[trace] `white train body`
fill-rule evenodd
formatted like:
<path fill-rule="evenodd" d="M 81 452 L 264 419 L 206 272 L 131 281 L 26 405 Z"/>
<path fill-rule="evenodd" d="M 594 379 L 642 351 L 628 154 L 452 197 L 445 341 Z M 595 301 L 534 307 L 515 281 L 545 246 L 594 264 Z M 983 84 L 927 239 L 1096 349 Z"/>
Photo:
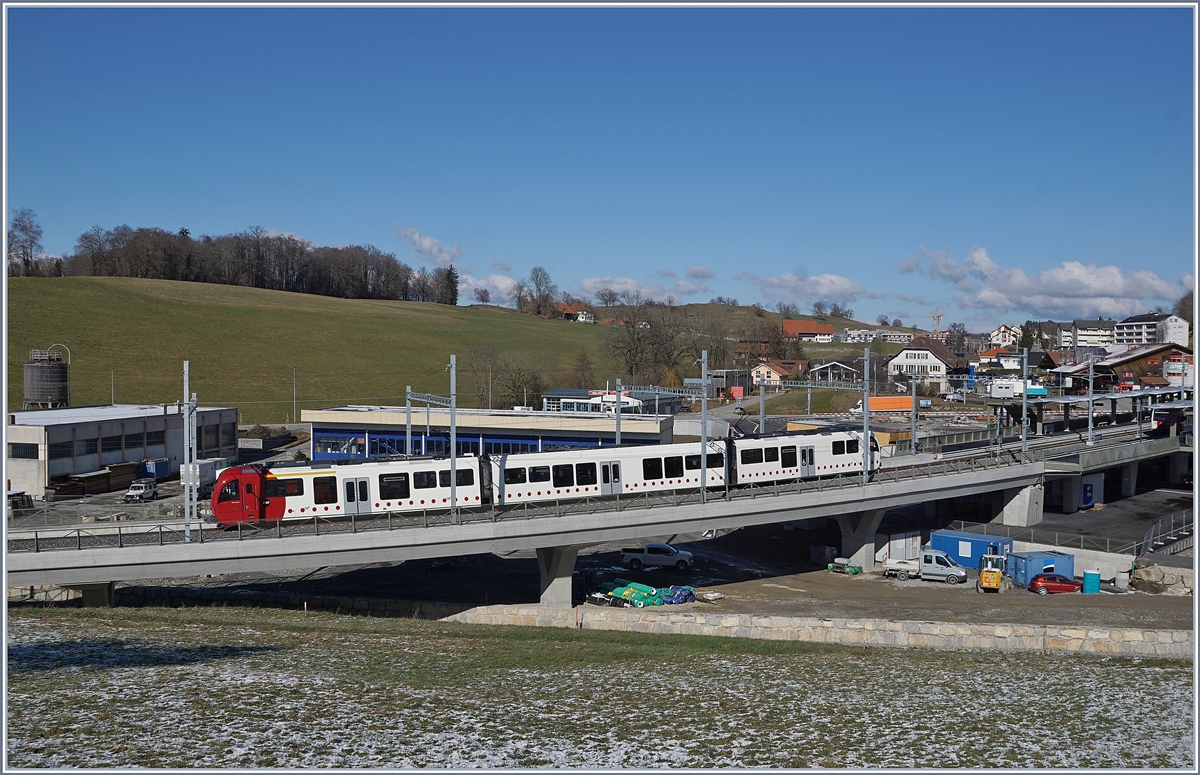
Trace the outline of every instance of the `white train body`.
<path fill-rule="evenodd" d="M 213 516 L 222 525 L 390 513 L 419 513 L 448 510 L 453 496 L 460 510 L 596 498 L 637 496 L 646 493 L 696 490 L 701 486 L 701 463 L 698 443 L 611 447 L 474 457 L 456 458 L 457 483 L 452 497 L 450 459 L 425 457 L 346 463 L 231 466 L 221 472 L 213 493 Z M 707 489 L 717 489 L 843 475 L 861 475 L 864 460 L 860 432 L 839 430 L 707 442 Z M 880 466 L 878 446 L 872 435 L 870 462 L 872 472 Z"/>

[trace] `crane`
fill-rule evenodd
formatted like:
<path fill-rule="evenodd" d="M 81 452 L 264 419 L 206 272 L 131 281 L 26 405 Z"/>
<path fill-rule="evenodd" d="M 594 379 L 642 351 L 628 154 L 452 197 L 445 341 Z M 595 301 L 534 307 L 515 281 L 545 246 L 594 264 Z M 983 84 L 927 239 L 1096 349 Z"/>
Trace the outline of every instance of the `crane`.
<path fill-rule="evenodd" d="M 935 327 L 934 329 L 934 333 L 940 333 L 940 321 L 943 316 L 940 312 L 940 308 L 937 308 L 933 314 L 925 315 L 924 317 L 933 319 Z"/>

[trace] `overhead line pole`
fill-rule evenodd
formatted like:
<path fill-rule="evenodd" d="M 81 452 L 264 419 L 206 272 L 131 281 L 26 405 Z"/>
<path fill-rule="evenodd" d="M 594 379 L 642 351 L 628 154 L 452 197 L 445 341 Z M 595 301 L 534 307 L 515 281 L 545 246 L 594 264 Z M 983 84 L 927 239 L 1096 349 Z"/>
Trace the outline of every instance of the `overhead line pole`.
<path fill-rule="evenodd" d="M 707 469 L 707 460 L 708 416 L 707 409 L 708 375 L 708 350 L 702 350 L 702 392 L 701 399 L 702 413 L 701 422 L 702 426 L 701 435 L 701 451 L 700 456 L 701 478 L 701 502 L 706 503 Z"/>
<path fill-rule="evenodd" d="M 1027 406 L 1029 385 L 1028 384 L 1028 348 L 1022 348 L 1022 402 L 1021 435 L 1022 462 L 1026 462 L 1028 455 L 1027 431 L 1028 423 Z"/>
<path fill-rule="evenodd" d="M 863 428 L 863 434 L 861 442 L 864 466 L 862 482 L 864 486 L 869 482 L 870 465 L 869 467 L 870 453 L 869 418 L 870 376 L 870 348 L 866 347 L 864 351 L 864 367 Z"/>
<path fill-rule="evenodd" d="M 451 523 L 457 523 L 457 501 L 456 496 L 457 472 L 456 461 L 457 457 L 456 438 L 456 356 L 452 354 L 448 368 L 450 373 L 450 446 L 451 468 Z"/>

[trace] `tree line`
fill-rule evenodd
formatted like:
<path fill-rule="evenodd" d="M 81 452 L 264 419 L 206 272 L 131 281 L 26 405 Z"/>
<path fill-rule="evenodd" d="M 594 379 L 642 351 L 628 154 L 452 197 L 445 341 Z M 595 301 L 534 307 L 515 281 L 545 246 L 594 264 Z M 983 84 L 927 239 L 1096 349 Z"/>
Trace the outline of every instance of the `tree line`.
<path fill-rule="evenodd" d="M 19 210 L 9 231 L 8 271 L 10 276 L 105 276 L 147 278 L 233 285 L 347 298 L 422 301 L 453 305 L 458 303 L 458 273 L 453 266 L 417 270 L 372 245 L 325 247 L 291 235 L 269 234 L 259 226 L 234 234 L 193 238 L 186 227 L 174 233 L 156 227 L 135 229 L 123 224 L 107 230 L 96 226 L 79 236 L 73 253 L 59 258 L 39 257 L 41 230 L 31 210 Z"/>

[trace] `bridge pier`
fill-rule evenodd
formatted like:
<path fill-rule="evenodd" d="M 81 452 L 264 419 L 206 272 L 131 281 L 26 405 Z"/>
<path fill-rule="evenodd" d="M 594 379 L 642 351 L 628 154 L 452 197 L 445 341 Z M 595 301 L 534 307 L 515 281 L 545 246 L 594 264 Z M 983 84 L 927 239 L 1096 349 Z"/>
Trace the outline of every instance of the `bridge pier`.
<path fill-rule="evenodd" d="M 1002 496 L 1004 503 L 1001 515 L 1002 524 L 1023 527 L 1029 527 L 1039 523 L 1043 520 L 1044 492 L 1044 486 L 1040 483 L 1022 488 L 1008 489 L 1002 491 Z"/>
<path fill-rule="evenodd" d="M 114 597 L 115 581 L 106 583 L 79 585 L 69 585 L 68 588 L 79 590 L 82 596 L 82 606 L 87 607 L 112 607 L 114 603 Z"/>
<path fill-rule="evenodd" d="M 847 514 L 838 514 L 837 519 L 841 532 L 841 556 L 869 571 L 874 569 L 875 557 L 875 536 L 886 510 L 874 510 Z"/>
<path fill-rule="evenodd" d="M 1138 461 L 1133 461 L 1120 466 L 1121 475 L 1121 497 L 1130 497 L 1135 494 L 1138 468 Z"/>
<path fill-rule="evenodd" d="M 540 576 L 540 606 L 548 608 L 567 609 L 572 607 L 572 575 L 578 552 L 581 547 L 574 546 L 536 548 L 536 552 Z"/>
<path fill-rule="evenodd" d="M 1082 484 L 1082 475 L 1070 475 L 1059 480 L 1062 487 L 1062 512 L 1068 514 L 1078 512 L 1081 504 Z"/>

